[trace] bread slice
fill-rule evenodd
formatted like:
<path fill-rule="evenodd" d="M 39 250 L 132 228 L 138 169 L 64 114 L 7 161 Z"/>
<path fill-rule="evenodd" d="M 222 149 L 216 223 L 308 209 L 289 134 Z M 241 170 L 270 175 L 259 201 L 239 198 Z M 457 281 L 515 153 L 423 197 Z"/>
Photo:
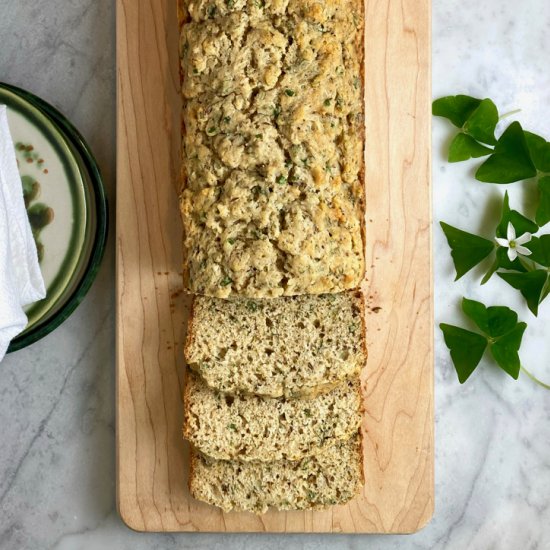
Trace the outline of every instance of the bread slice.
<path fill-rule="evenodd" d="M 362 405 L 359 378 L 344 382 L 333 390 L 312 400 L 289 400 L 248 396 L 232 396 L 211 390 L 196 374 L 188 373 L 184 398 L 184 436 L 200 451 L 214 459 L 249 461 L 299 460 L 306 456 L 321 453 L 338 441 L 349 439 L 360 425 Z"/>
<path fill-rule="evenodd" d="M 210 387 L 231 394 L 245 393 L 273 397 L 310 397 L 329 391 L 342 381 L 358 375 L 366 360 L 366 345 L 364 321 L 364 299 L 359 291 L 315 296 L 311 295 L 263 300 L 236 299 L 231 301 L 201 296 L 195 297 L 192 314 L 189 324 L 185 355 L 189 366 L 199 373 Z"/>
<path fill-rule="evenodd" d="M 250 463 L 243 463 L 235 461 L 223 461 L 211 459 L 194 450 L 192 451 L 189 484 L 191 495 L 197 499 L 219 507 L 226 511 L 247 511 L 264 514 L 270 507 L 281 510 L 321 509 L 331 505 L 345 504 L 358 494 L 364 482 L 362 461 L 361 438 L 359 434 L 346 441 L 337 443 L 318 456 L 307 457 L 299 461 L 289 461 L 285 460 L 267 463 L 254 462 Z"/>

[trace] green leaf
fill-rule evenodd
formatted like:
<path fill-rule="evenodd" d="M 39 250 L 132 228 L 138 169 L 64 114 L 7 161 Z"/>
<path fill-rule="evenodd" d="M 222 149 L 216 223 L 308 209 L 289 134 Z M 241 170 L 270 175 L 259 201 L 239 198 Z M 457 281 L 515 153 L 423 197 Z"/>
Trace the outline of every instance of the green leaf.
<path fill-rule="evenodd" d="M 444 336 L 445 343 L 449 349 L 454 366 L 461 384 L 466 381 L 478 365 L 487 346 L 487 342 L 486 338 L 480 335 L 458 327 L 442 323 L 440 326 Z"/>
<path fill-rule="evenodd" d="M 494 262 L 489 270 L 483 278 L 481 282 L 481 286 L 487 283 L 495 272 L 499 269 L 503 269 L 515 271 L 520 272 L 527 272 L 527 270 L 521 262 L 519 258 L 517 258 L 512 262 L 509 258 L 507 254 L 507 249 L 502 247 L 498 247 L 496 253 L 496 258 Z"/>
<path fill-rule="evenodd" d="M 477 158 L 486 156 L 492 153 L 493 150 L 477 142 L 475 139 L 468 135 L 463 133 L 458 133 L 450 144 L 448 161 L 452 163 L 468 160 L 471 158 Z"/>
<path fill-rule="evenodd" d="M 478 169 L 475 176 L 479 181 L 491 183 L 511 183 L 533 177 L 538 173 L 532 161 L 523 130 L 519 122 L 513 122 L 502 135 L 495 146 L 494 152 Z"/>
<path fill-rule="evenodd" d="M 546 176 L 539 179 L 538 186 L 540 194 L 539 205 L 536 214 L 536 221 L 539 226 L 543 226 L 550 222 L 550 176 Z"/>
<path fill-rule="evenodd" d="M 518 236 L 526 232 L 531 233 L 537 232 L 539 228 L 537 224 L 527 218 L 517 211 L 510 209 L 508 192 L 506 191 L 504 198 L 501 219 L 496 230 L 496 236 L 502 238 L 507 238 L 507 233 L 508 223 L 511 222 L 515 229 Z"/>
<path fill-rule="evenodd" d="M 483 99 L 472 114 L 468 118 L 464 126 L 464 131 L 478 141 L 484 143 L 494 145 L 496 141 L 494 134 L 496 126 L 499 120 L 498 110 L 494 103 L 489 99 Z"/>
<path fill-rule="evenodd" d="M 510 261 L 508 254 L 508 249 L 503 247 L 498 247 L 496 256 L 499 263 L 499 268 L 514 271 L 523 272 L 527 272 L 527 270 L 518 257 L 514 261 Z"/>
<path fill-rule="evenodd" d="M 443 222 L 439 222 L 444 232 L 451 250 L 451 253 L 456 271 L 456 280 L 457 280 L 488 256 L 495 248 L 495 243 L 484 238 L 463 231 L 453 227 Z"/>
<path fill-rule="evenodd" d="M 499 268 L 500 267 L 498 255 L 500 248 L 497 248 L 497 256 L 495 260 L 491 266 L 482 279 L 480 285 L 484 285 L 491 279 L 494 274 Z"/>
<path fill-rule="evenodd" d="M 464 312 L 478 327 L 481 330 L 492 338 L 497 338 L 509 332 L 516 326 L 518 319 L 517 313 L 505 306 L 495 306 L 487 307 L 480 302 L 463 298 L 462 307 Z"/>
<path fill-rule="evenodd" d="M 518 324 L 511 331 L 504 335 L 495 342 L 490 345 L 490 350 L 493 357 L 500 367 L 513 378 L 517 380 L 520 370 L 521 364 L 518 352 L 521 345 L 523 335 L 527 326 L 524 322 Z"/>
<path fill-rule="evenodd" d="M 443 97 L 434 101 L 432 107 L 432 111 L 433 115 L 443 117 L 448 119 L 457 127 L 462 128 L 472 113 L 474 112 L 481 102 L 481 100 L 465 95 L 457 95 Z"/>
<path fill-rule="evenodd" d="M 536 168 L 542 172 L 550 172 L 550 144 L 542 137 L 527 131 L 524 131 L 525 136 L 532 160 Z"/>
<path fill-rule="evenodd" d="M 536 270 L 524 273 L 498 273 L 499 276 L 510 285 L 520 291 L 524 297 L 531 312 L 536 316 L 538 315 L 538 308 L 540 304 L 545 297 L 544 293 L 549 273 L 545 270 Z"/>
<path fill-rule="evenodd" d="M 539 238 L 534 236 L 531 241 L 525 244 L 525 247 L 532 251 L 532 255 L 528 258 L 545 267 L 550 267 L 550 235 L 543 235 Z"/>

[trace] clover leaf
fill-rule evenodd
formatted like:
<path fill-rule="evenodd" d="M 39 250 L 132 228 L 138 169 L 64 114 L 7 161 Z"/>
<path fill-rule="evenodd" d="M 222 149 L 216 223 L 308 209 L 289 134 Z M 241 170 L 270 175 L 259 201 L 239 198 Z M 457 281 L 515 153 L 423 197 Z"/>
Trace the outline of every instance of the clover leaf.
<path fill-rule="evenodd" d="M 538 308 L 540 304 L 548 294 L 548 270 L 537 269 L 523 273 L 497 273 L 497 275 L 514 288 L 520 291 L 524 297 L 531 312 L 536 316 L 538 315 Z"/>
<path fill-rule="evenodd" d="M 494 145 L 496 141 L 494 134 L 499 117 L 497 108 L 491 99 L 484 99 L 479 104 L 475 110 L 471 113 L 464 125 L 464 131 L 476 140 L 486 144 Z"/>
<path fill-rule="evenodd" d="M 533 237 L 530 242 L 525 245 L 526 247 L 530 249 L 532 253 L 530 257 L 531 260 L 545 267 L 550 267 L 550 235 L 547 234 L 540 237 Z"/>
<path fill-rule="evenodd" d="M 539 203 L 536 214 L 536 221 L 539 226 L 543 226 L 550 222 L 550 176 L 546 176 L 540 178 L 538 182 L 539 194 L 540 194 Z"/>
<path fill-rule="evenodd" d="M 519 122 L 513 122 L 508 127 L 497 142 L 493 153 L 477 170 L 475 176 L 479 181 L 490 183 L 497 183 L 501 184 L 510 183 L 534 177 L 538 172 L 532 161 L 524 132 Z"/>
<path fill-rule="evenodd" d="M 524 131 L 524 133 L 531 158 L 535 167 L 541 172 L 550 173 L 550 144 L 542 137 L 527 131 Z"/>
<path fill-rule="evenodd" d="M 486 156 L 492 153 L 493 150 L 479 143 L 472 137 L 464 133 L 458 133 L 451 143 L 449 150 L 448 161 L 452 163 L 468 160 L 471 158 L 477 158 Z"/>
<path fill-rule="evenodd" d="M 484 335 L 455 326 L 443 323 L 439 326 L 443 333 L 445 342 L 450 351 L 451 357 L 460 382 L 464 383 L 478 366 L 488 346 L 497 365 L 514 379 L 518 378 L 521 365 L 519 354 L 522 338 L 527 325 L 522 322 L 518 322 L 518 314 L 506 306 L 494 306 L 486 307 L 483 303 L 463 297 L 462 308 L 464 312 L 477 326 Z"/>
<path fill-rule="evenodd" d="M 461 384 L 465 382 L 477 367 L 487 347 L 487 339 L 480 335 L 456 326 L 441 323 L 440 327 L 443 333 L 445 342 L 450 351 L 451 357 Z"/>
<path fill-rule="evenodd" d="M 517 234 L 530 233 L 536 233 L 539 229 L 538 225 L 517 211 L 510 208 L 508 192 L 506 190 L 504 198 L 501 218 L 496 230 L 497 237 L 503 238 L 507 236 L 508 223 L 512 223 L 517 233 Z"/>
<path fill-rule="evenodd" d="M 526 323 L 518 323 L 512 330 L 494 342 L 490 347 L 491 354 L 499 366 L 513 378 L 517 380 L 521 366 L 519 355 L 519 351 L 524 333 L 527 327 Z"/>
<path fill-rule="evenodd" d="M 464 312 L 478 327 L 482 331 L 492 338 L 497 338 L 511 331 L 516 325 L 518 321 L 518 314 L 506 306 L 493 306 L 487 307 L 480 302 L 463 298 L 462 304 L 462 308 Z"/>
<path fill-rule="evenodd" d="M 463 127 L 470 116 L 480 104 L 482 100 L 464 95 L 457 95 L 455 96 L 447 96 L 434 101 L 432 107 L 432 111 L 433 115 L 443 117 L 449 119 L 453 124 L 459 128 Z"/>
<path fill-rule="evenodd" d="M 444 232 L 451 250 L 451 256 L 452 256 L 456 272 L 456 280 L 460 279 L 461 277 L 484 259 L 494 250 L 496 246 L 494 242 L 470 233 L 461 230 L 442 222 L 440 224 Z"/>

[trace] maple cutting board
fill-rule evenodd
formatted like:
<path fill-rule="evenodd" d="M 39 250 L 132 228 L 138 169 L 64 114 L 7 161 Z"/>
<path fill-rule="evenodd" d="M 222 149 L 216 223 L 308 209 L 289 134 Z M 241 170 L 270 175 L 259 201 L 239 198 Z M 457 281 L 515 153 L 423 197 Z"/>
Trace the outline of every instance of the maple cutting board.
<path fill-rule="evenodd" d="M 430 155 L 430 0 L 366 0 L 366 232 L 369 362 L 363 374 L 365 412 L 363 420 L 365 485 L 363 494 L 348 505 L 315 512 L 271 512 L 261 517 L 246 513 L 225 513 L 192 499 L 187 490 L 188 449 L 182 438 L 183 344 L 189 299 L 181 293 L 181 227 L 177 199 L 180 141 L 180 113 L 176 0 L 117 0 L 117 130 L 117 493 L 120 516 L 133 529 L 147 531 L 229 531 L 379 533 L 405 533 L 417 531 L 431 518 L 434 505 L 433 480 L 433 380 Z"/>

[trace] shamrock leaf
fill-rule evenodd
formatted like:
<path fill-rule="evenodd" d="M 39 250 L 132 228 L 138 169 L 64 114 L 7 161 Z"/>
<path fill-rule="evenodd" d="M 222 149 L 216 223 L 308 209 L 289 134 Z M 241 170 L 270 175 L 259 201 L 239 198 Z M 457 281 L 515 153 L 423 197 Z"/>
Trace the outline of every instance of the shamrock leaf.
<path fill-rule="evenodd" d="M 498 273 L 499 276 L 510 285 L 520 291 L 524 297 L 531 312 L 536 316 L 538 315 L 538 308 L 543 299 L 548 295 L 547 288 L 548 272 L 545 270 L 540 270 L 531 271 L 524 273 Z"/>
<path fill-rule="evenodd" d="M 440 326 L 444 336 L 445 343 L 449 349 L 454 366 L 461 384 L 465 382 L 473 372 L 478 365 L 484 353 L 487 346 L 487 339 L 479 334 L 454 326 L 442 323 Z"/>
<path fill-rule="evenodd" d="M 453 227 L 443 222 L 439 222 L 444 232 L 451 250 L 451 253 L 456 271 L 456 280 L 457 280 L 488 256 L 495 248 L 495 243 L 484 238 L 463 231 Z"/>
<path fill-rule="evenodd" d="M 493 152 L 491 149 L 479 143 L 472 137 L 464 133 L 458 133 L 450 144 L 448 161 L 452 163 L 468 160 L 471 158 L 477 158 L 489 155 Z"/>
<path fill-rule="evenodd" d="M 512 330 L 490 345 L 490 350 L 493 357 L 499 366 L 513 378 L 517 380 L 520 370 L 521 364 L 518 352 L 522 341 L 523 335 L 527 326 L 525 323 L 518 323 Z"/>
<path fill-rule="evenodd" d="M 458 95 L 456 96 L 447 96 L 434 101 L 432 107 L 432 111 L 433 115 L 443 117 L 449 119 L 453 124 L 459 128 L 463 127 L 470 116 L 480 104 L 482 100 L 464 95 Z"/>
<path fill-rule="evenodd" d="M 537 224 L 527 218 L 517 211 L 510 209 L 508 192 L 506 191 L 505 193 L 501 218 L 496 230 L 496 234 L 498 238 L 503 238 L 507 237 L 508 225 L 511 222 L 518 235 L 525 233 L 536 233 L 540 227 Z"/>
<path fill-rule="evenodd" d="M 496 140 L 494 134 L 495 129 L 499 119 L 498 111 L 494 103 L 489 99 L 484 99 L 470 115 L 464 125 L 464 131 L 478 141 L 488 144 L 495 144 Z"/>
<path fill-rule="evenodd" d="M 492 338 L 496 338 L 510 332 L 516 326 L 518 319 L 517 313 L 505 306 L 495 306 L 487 307 L 480 302 L 463 298 L 462 307 L 464 312 L 478 327 L 482 331 Z"/>
<path fill-rule="evenodd" d="M 543 235 L 539 238 L 537 237 L 533 237 L 530 242 L 525 245 L 532 253 L 530 259 L 539 264 L 545 267 L 550 267 L 550 235 Z"/>
<path fill-rule="evenodd" d="M 482 279 L 481 284 L 482 285 L 486 284 L 497 271 L 502 268 L 503 269 L 521 272 L 526 272 L 527 270 L 521 262 L 519 258 L 517 258 L 512 262 L 509 258 L 507 253 L 507 249 L 502 247 L 498 247 L 496 251 L 496 258 L 494 262 L 491 267 Z"/>
<path fill-rule="evenodd" d="M 518 378 L 521 365 L 518 352 L 520 347 L 523 335 L 527 325 L 518 321 L 517 313 L 507 307 L 501 306 L 494 306 L 486 307 L 483 303 L 463 298 L 462 305 L 463 311 L 477 326 L 485 334 L 483 335 L 458 327 L 442 323 L 440 327 L 443 333 L 445 342 L 450 351 L 452 360 L 460 382 L 464 383 L 472 373 L 478 365 L 487 347 L 489 347 L 493 358 L 499 367 L 515 379 Z"/>
<path fill-rule="evenodd" d="M 540 200 L 538 208 L 536 214 L 536 221 L 539 226 L 543 226 L 550 222 L 550 176 L 546 176 L 539 179 L 538 185 L 540 196 Z"/>
<path fill-rule="evenodd" d="M 493 183 L 510 183 L 533 177 L 538 173 L 532 161 L 523 130 L 519 122 L 513 122 L 505 131 L 497 142 L 493 153 L 478 169 L 475 176 L 479 181 Z"/>
<path fill-rule="evenodd" d="M 550 144 L 542 137 L 527 131 L 524 132 L 527 144 L 533 163 L 538 170 L 542 172 L 546 172 L 550 173 Z"/>

